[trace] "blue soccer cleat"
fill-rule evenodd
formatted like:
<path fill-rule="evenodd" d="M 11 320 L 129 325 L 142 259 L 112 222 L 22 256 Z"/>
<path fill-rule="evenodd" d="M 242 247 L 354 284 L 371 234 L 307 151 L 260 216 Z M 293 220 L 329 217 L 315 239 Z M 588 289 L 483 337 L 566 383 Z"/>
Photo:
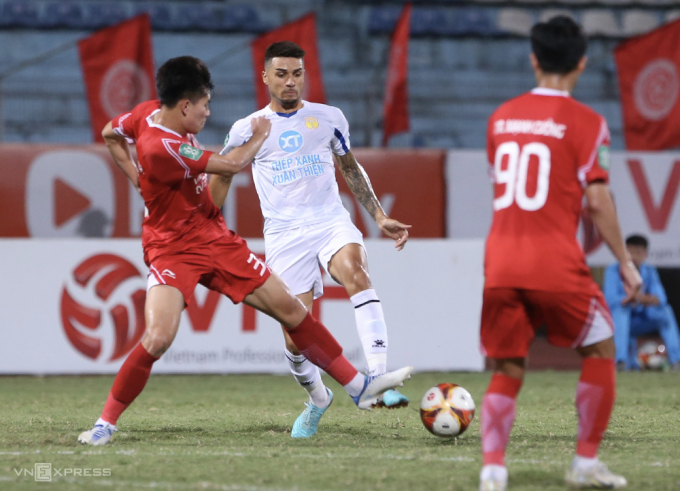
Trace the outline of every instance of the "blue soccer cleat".
<path fill-rule="evenodd" d="M 387 391 L 379 398 L 378 403 L 376 407 L 383 408 L 393 409 L 407 407 L 409 403 L 409 399 L 404 395 L 396 390 L 392 389 Z"/>
<path fill-rule="evenodd" d="M 306 408 L 296 420 L 292 428 L 291 435 L 292 438 L 309 438 L 317 432 L 319 421 L 333 401 L 333 392 L 328 388 L 326 388 L 329 398 L 328 404 L 322 408 L 318 407 L 311 403 L 305 403 Z"/>
<path fill-rule="evenodd" d="M 376 406 L 379 402 L 379 397 L 389 390 L 403 385 L 404 380 L 409 379 L 412 371 L 414 367 L 408 366 L 400 369 L 373 376 L 366 375 L 363 390 L 358 396 L 352 398 L 359 409 L 369 410 Z"/>
<path fill-rule="evenodd" d="M 81 433 L 78 438 L 78 442 L 85 444 L 96 446 L 104 445 L 110 441 L 113 433 L 117 430 L 116 426 L 110 424 L 101 419 L 97 420 L 93 429 Z"/>

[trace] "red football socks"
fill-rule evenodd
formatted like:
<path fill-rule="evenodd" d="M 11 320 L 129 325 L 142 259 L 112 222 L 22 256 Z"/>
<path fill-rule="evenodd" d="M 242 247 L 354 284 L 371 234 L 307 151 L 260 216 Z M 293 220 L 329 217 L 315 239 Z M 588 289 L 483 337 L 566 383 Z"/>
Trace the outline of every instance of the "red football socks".
<path fill-rule="evenodd" d="M 581 457 L 590 458 L 595 458 L 601 441 L 609 422 L 615 399 L 615 364 L 613 359 L 587 357 L 583 360 L 581 376 L 577 387 L 576 404 L 578 412 L 578 433 L 576 454 Z"/>
<path fill-rule="evenodd" d="M 142 391 L 148 381 L 153 363 L 159 359 L 149 354 L 140 342 L 127 358 L 121 367 L 117 375 L 105 405 L 101 418 L 108 423 L 115 425 L 122 412 L 131 404 Z"/>
<path fill-rule="evenodd" d="M 299 351 L 311 362 L 328 373 L 331 377 L 344 386 L 351 382 L 358 372 L 342 353 L 342 348 L 326 327 L 308 313 L 299 325 L 287 331 Z"/>
<path fill-rule="evenodd" d="M 492 378 L 482 403 L 481 422 L 483 461 L 483 465 L 498 465 L 505 466 L 504 457 L 510 434 L 516 416 L 516 399 L 522 384 L 522 380 L 513 378 L 496 372 Z"/>

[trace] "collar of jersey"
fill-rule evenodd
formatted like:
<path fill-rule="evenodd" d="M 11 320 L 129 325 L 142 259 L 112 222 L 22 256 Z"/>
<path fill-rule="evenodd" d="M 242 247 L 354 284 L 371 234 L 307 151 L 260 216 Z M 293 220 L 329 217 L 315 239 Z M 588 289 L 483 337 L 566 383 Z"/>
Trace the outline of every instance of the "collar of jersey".
<path fill-rule="evenodd" d="M 555 96 L 570 97 L 569 92 L 560 90 L 540 87 L 532 89 L 531 93 L 537 95 L 551 96 Z"/>
<path fill-rule="evenodd" d="M 170 133 L 179 137 L 182 138 L 182 135 L 181 135 L 170 129 L 166 127 L 159 124 L 153 123 L 153 117 L 156 113 L 160 112 L 160 109 L 156 109 L 146 118 L 147 124 L 151 127 L 157 128 L 162 130 L 163 131 Z"/>

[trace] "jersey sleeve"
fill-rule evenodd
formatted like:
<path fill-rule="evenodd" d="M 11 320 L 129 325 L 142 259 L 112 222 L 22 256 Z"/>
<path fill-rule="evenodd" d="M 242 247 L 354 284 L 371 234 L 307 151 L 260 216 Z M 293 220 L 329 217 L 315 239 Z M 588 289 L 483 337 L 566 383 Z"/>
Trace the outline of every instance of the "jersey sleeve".
<path fill-rule="evenodd" d="M 335 110 L 333 116 L 331 119 L 333 126 L 334 134 L 331 140 L 331 145 L 333 153 L 337 155 L 344 155 L 349 152 L 351 147 L 350 144 L 349 125 L 344 115 L 340 109 L 334 108 Z"/>
<path fill-rule="evenodd" d="M 596 181 L 608 183 L 609 179 L 610 155 L 610 133 L 605 119 L 598 115 L 595 123 L 586 126 L 590 135 L 583 135 L 583 143 L 577 142 L 579 146 L 578 155 L 579 162 L 578 177 L 581 184 L 584 187 Z"/>
<path fill-rule="evenodd" d="M 135 123 L 132 111 L 127 113 L 124 113 L 117 116 L 112 120 L 112 126 L 114 133 L 127 139 L 128 143 L 134 143 L 136 139 L 135 128 Z"/>
<path fill-rule="evenodd" d="M 220 151 L 220 155 L 225 155 L 234 149 L 244 144 L 251 138 L 252 134 L 250 123 L 250 121 L 246 119 L 242 119 L 235 123 L 230 130 L 225 139 L 223 149 Z"/>
<path fill-rule="evenodd" d="M 155 174 L 158 179 L 164 182 L 172 182 L 179 181 L 183 179 L 195 179 L 201 174 L 205 172 L 209 159 L 213 152 L 203 150 L 192 145 L 178 140 L 170 139 L 163 139 L 161 144 L 154 147 L 152 158 L 155 164 L 162 166 Z"/>

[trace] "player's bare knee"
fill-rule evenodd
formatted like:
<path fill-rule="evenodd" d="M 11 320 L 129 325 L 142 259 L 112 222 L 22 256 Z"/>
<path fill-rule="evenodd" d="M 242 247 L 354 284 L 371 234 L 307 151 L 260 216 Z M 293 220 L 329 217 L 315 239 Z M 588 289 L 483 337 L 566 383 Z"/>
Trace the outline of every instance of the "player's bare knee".
<path fill-rule="evenodd" d="M 612 337 L 588 346 L 577 348 L 577 352 L 583 357 L 610 358 L 615 358 L 615 345 Z"/>
<path fill-rule="evenodd" d="M 142 345 L 151 356 L 159 357 L 167 351 L 173 342 L 173 337 L 159 329 L 148 329 L 142 341 Z"/>

